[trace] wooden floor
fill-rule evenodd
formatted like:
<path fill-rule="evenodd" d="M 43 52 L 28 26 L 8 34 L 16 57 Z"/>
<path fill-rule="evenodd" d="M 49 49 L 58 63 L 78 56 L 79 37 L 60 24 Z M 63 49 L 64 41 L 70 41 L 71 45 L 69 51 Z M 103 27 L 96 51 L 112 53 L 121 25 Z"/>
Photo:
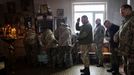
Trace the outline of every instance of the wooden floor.
<path fill-rule="evenodd" d="M 50 68 L 49 68 L 45 66 L 34 67 L 26 66 L 27 65 L 23 66 L 25 65 L 21 65 L 19 66 L 15 69 L 13 74 L 9 73 L 11 74 L 7 74 L 10 75 L 81 75 L 80 70 L 81 69 L 83 69 L 83 65 L 76 65 L 71 67 L 67 69 L 63 69 L 59 68 L 61 69 L 53 68 L 54 69 Z M 94 66 L 96 65 L 91 65 L 90 68 L 90 72 L 91 74 L 89 75 L 112 75 L 112 74 L 107 72 L 106 70 L 109 69 L 105 66 L 106 67 L 99 67 L 101 68 Z"/>

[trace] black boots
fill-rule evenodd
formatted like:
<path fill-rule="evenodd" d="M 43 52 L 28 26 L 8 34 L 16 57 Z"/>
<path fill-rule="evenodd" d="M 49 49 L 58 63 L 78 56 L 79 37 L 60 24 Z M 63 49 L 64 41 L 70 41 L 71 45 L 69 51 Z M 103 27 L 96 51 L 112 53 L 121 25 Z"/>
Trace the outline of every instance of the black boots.
<path fill-rule="evenodd" d="M 99 67 L 105 67 L 103 65 L 99 64 L 95 66 Z"/>
<path fill-rule="evenodd" d="M 80 75 L 90 75 L 89 67 L 86 67 L 83 69 L 79 71 L 83 73 Z"/>

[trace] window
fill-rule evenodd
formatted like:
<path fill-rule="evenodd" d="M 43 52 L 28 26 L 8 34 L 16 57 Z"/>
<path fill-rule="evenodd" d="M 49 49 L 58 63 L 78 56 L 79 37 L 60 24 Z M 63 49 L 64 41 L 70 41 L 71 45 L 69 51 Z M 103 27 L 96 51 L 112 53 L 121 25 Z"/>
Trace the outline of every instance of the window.
<path fill-rule="evenodd" d="M 76 34 L 78 31 L 77 32 L 75 26 L 77 19 L 77 18 L 81 17 L 83 15 L 87 15 L 89 19 L 89 21 L 91 24 L 94 30 L 95 24 L 95 20 L 98 18 L 102 19 L 101 20 L 102 25 L 104 21 L 104 20 L 106 17 L 106 3 L 105 2 L 101 3 L 103 2 L 99 3 L 98 2 L 96 3 L 88 3 L 90 2 L 86 3 L 80 2 L 82 3 L 75 3 L 71 4 L 73 5 L 73 26 L 74 24 L 73 29 Z M 82 23 L 79 24 L 82 25 Z"/>

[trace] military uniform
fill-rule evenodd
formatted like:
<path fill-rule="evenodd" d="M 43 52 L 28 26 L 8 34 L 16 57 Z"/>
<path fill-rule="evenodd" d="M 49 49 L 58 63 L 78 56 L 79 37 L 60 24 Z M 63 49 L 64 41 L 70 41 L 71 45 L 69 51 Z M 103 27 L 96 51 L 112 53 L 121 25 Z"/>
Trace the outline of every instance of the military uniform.
<path fill-rule="evenodd" d="M 80 41 L 78 42 L 80 46 L 81 56 L 82 61 L 85 67 L 89 67 L 90 64 L 89 59 L 89 50 L 91 49 L 92 37 L 93 39 L 92 34 L 92 28 L 91 24 L 88 23 L 81 26 L 79 26 L 79 23 L 76 23 L 76 30 L 79 30 L 80 32 L 78 39 Z"/>
<path fill-rule="evenodd" d="M 57 55 L 57 51 L 56 46 L 57 48 L 57 43 L 58 43 L 55 37 L 53 31 L 52 33 L 51 29 L 47 29 L 41 34 L 41 38 L 40 38 L 42 43 L 44 47 L 46 52 L 47 52 L 48 58 L 48 65 L 52 67 L 55 67 Z"/>
<path fill-rule="evenodd" d="M 103 58 L 102 49 L 104 37 L 104 33 L 105 31 L 104 27 L 100 24 L 99 25 L 98 24 L 94 30 L 94 42 L 96 45 L 96 52 L 97 62 L 99 65 L 103 65 Z"/>
<path fill-rule="evenodd" d="M 30 29 L 26 32 L 24 39 L 24 45 L 26 54 L 27 62 L 34 65 L 37 64 L 37 55 L 39 52 L 39 42 L 36 34 L 34 30 Z"/>
<path fill-rule="evenodd" d="M 124 19 L 122 24 L 118 33 L 119 37 L 119 46 L 120 54 L 126 58 L 126 63 L 125 61 L 127 68 L 127 73 L 126 71 L 127 75 L 133 75 L 134 71 L 134 13 L 133 13 L 129 16 L 125 17 L 125 19 Z"/>
<path fill-rule="evenodd" d="M 58 40 L 58 45 L 59 47 L 57 49 L 57 63 L 59 67 L 68 67 L 72 65 L 73 64 L 72 59 L 71 47 L 72 45 L 71 38 L 72 40 L 71 34 L 71 30 L 68 25 L 67 25 L 63 23 L 64 24 L 62 24 L 56 29 L 55 34 L 55 35 Z"/>

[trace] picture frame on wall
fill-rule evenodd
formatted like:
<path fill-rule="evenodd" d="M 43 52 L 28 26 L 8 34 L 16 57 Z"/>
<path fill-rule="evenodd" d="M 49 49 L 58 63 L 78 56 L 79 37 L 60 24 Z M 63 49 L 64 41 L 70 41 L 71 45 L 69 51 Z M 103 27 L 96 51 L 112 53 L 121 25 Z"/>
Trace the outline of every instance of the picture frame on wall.
<path fill-rule="evenodd" d="M 67 24 L 67 17 L 54 17 L 54 25 L 53 30 L 56 30 L 59 26 L 62 22 L 63 23 Z"/>
<path fill-rule="evenodd" d="M 48 8 L 47 4 L 44 4 L 40 5 L 40 12 L 43 14 L 47 14 L 48 12 Z"/>
<path fill-rule="evenodd" d="M 64 9 L 57 9 L 57 17 L 63 17 L 64 15 Z"/>

